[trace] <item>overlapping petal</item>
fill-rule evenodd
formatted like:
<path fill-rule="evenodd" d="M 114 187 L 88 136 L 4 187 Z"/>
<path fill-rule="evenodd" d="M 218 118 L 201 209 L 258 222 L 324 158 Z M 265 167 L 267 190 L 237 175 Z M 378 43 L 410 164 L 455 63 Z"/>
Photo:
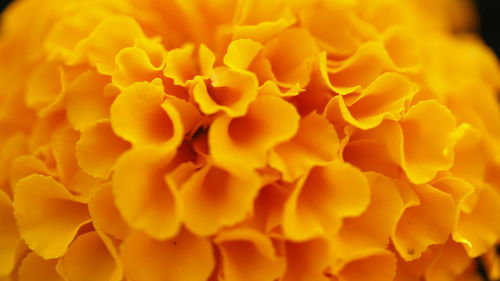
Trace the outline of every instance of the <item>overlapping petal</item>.
<path fill-rule="evenodd" d="M 19 180 L 15 188 L 14 205 L 14 212 L 19 228 L 20 235 L 31 249 L 36 253 L 46 259 L 61 257 L 66 252 L 69 245 L 76 235 L 80 227 L 91 220 L 88 212 L 87 207 L 82 199 L 70 193 L 62 184 L 47 176 L 39 175 L 34 174 Z M 53 235 L 57 232 L 57 236 Z M 49 225 L 47 221 L 51 222 Z"/>
<path fill-rule="evenodd" d="M 319 236 L 336 234 L 341 226 L 343 218 L 356 216 L 361 214 L 368 206 L 370 198 L 369 184 L 366 178 L 358 169 L 351 165 L 338 161 L 334 161 L 323 167 L 319 166 L 315 167 L 308 173 L 298 180 L 283 209 L 283 228 L 285 236 L 292 240 L 302 241 Z"/>
<path fill-rule="evenodd" d="M 206 238 L 201 238 L 183 230 L 176 236 L 168 240 L 161 241 L 153 239 L 145 234 L 139 232 L 127 237 L 120 247 L 121 257 L 124 265 L 125 275 L 129 280 L 146 281 L 161 281 L 168 277 L 168 280 L 177 281 L 190 281 L 205 280 L 210 276 L 215 264 L 212 246 Z"/>

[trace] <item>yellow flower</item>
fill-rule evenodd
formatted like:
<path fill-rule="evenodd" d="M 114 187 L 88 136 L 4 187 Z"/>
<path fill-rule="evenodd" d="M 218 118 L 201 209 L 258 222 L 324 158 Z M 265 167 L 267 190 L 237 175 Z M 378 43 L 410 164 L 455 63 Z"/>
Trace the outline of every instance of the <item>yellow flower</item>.
<path fill-rule="evenodd" d="M 496 93 L 500 90 L 500 68 L 496 56 L 470 31 L 475 17 L 467 0 L 113 0 L 16 0 L 3 12 L 0 38 L 0 281 L 107 281 L 195 281 L 212 280 L 235 281 L 357 281 L 414 281 L 479 280 L 479 266 L 493 279 L 500 277 L 498 245 L 500 237 L 500 109 Z"/>

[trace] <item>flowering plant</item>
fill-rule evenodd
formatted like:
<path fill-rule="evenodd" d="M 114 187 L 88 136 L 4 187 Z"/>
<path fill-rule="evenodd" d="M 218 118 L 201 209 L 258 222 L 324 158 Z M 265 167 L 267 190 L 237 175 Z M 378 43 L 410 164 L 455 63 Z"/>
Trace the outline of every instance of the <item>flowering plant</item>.
<path fill-rule="evenodd" d="M 493 248 L 500 238 L 500 114 L 496 93 L 500 86 L 500 75 L 497 58 L 470 30 L 473 23 L 469 2 L 454 0 L 164 0 L 16 0 L 4 13 L 0 36 L 0 280 L 191 281 L 216 280 L 240 281 L 477 280 L 477 258 L 491 279 L 500 278 L 500 262 Z"/>

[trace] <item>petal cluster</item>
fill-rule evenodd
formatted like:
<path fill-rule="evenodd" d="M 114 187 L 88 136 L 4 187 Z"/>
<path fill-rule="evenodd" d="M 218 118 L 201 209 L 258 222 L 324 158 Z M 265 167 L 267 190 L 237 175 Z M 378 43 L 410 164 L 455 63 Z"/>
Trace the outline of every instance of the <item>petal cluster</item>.
<path fill-rule="evenodd" d="M 496 56 L 471 32 L 475 19 L 467 0 L 422 1 L 418 0 L 164 0 L 17 0 L 3 13 L 0 28 L 0 280 L 11 281 L 205 281 L 358 281 L 425 281 L 479 280 L 478 267 L 493 280 L 500 277 L 500 257 L 496 245 L 500 240 L 500 108 L 497 94 L 500 89 L 500 68 Z"/>

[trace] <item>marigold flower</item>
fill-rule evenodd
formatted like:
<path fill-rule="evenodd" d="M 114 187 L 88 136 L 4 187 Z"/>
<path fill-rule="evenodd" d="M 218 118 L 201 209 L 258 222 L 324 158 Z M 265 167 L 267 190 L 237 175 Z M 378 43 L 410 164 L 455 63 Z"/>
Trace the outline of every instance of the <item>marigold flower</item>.
<path fill-rule="evenodd" d="M 468 0 L 239 0 L 139 0 L 16 0 L 4 11 L 0 28 L 0 280 L 103 281 L 194 281 L 213 280 L 236 281 L 358 281 L 418 281 L 477 280 L 484 273 L 491 279 L 500 278 L 500 113 L 497 94 L 500 89 L 500 69 L 497 58 L 471 30 L 475 19 Z"/>

